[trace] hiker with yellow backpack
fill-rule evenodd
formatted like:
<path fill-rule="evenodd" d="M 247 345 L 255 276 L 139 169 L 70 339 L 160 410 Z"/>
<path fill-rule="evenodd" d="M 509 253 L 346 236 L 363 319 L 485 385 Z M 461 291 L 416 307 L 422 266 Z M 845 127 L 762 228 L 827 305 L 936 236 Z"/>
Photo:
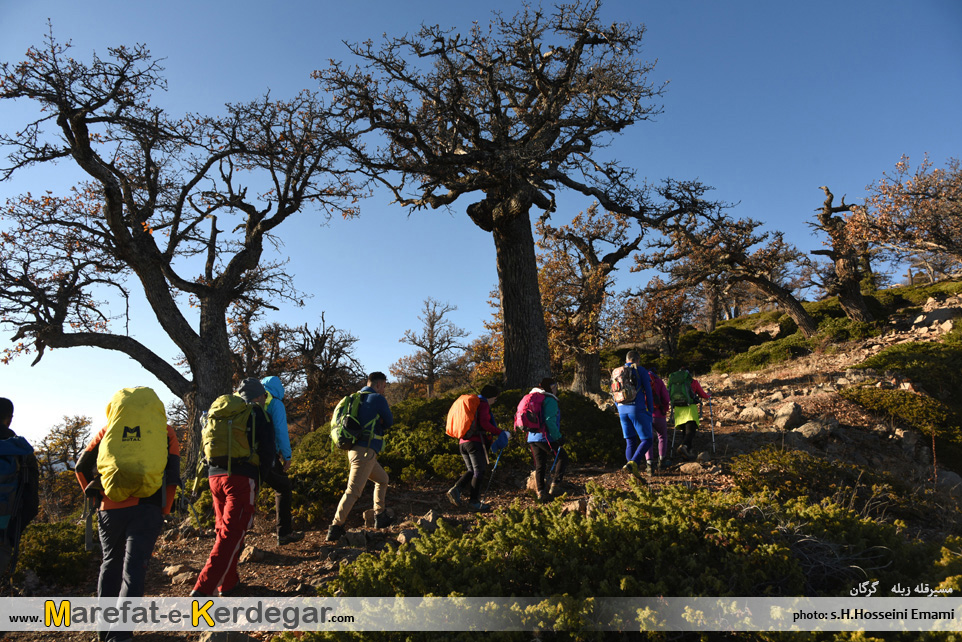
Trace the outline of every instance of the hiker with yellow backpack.
<path fill-rule="evenodd" d="M 103 555 L 98 581 L 97 597 L 143 598 L 147 567 L 163 524 L 163 515 L 170 513 L 180 479 L 180 446 L 175 433 L 167 423 L 164 405 L 151 387 L 124 388 L 115 393 L 107 407 L 108 424 L 96 434 L 78 460 L 75 473 L 85 495 L 97 502 L 99 534 Z M 101 631 L 101 640 L 124 642 L 133 638 L 132 631 Z"/>
<path fill-rule="evenodd" d="M 498 444 L 503 448 L 506 444 L 508 436 L 500 437 L 503 432 L 496 424 L 491 409 L 500 393 L 500 389 L 493 385 L 485 385 L 478 395 L 463 395 L 457 399 L 449 410 L 446 422 L 446 434 L 459 440 L 459 450 L 467 469 L 455 484 L 446 492 L 446 496 L 452 504 L 459 507 L 463 505 L 462 492 L 470 488 L 467 507 L 474 512 L 489 512 L 491 507 L 481 501 L 481 491 L 483 479 L 488 463 L 487 449 L 494 438 L 500 438 Z"/>
<path fill-rule="evenodd" d="M 227 596 L 235 592 L 240 584 L 237 566 L 247 532 L 253 522 L 257 493 L 262 480 L 269 474 L 275 459 L 275 440 L 272 426 L 261 405 L 266 401 L 266 390 L 257 378 L 248 378 L 243 380 L 235 394 L 219 396 L 210 407 L 202 434 L 203 454 L 207 462 L 210 489 L 215 513 L 215 541 L 206 564 L 200 572 L 190 596 L 197 597 Z"/>

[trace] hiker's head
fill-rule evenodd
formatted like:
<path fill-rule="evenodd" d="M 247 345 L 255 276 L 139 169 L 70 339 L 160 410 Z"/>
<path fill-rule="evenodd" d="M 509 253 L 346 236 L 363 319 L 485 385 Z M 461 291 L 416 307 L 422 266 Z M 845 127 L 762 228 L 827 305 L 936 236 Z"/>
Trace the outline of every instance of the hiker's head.
<path fill-rule="evenodd" d="M 9 427 L 10 423 L 11 423 L 14 411 L 14 407 L 12 401 L 6 398 L 0 398 L 0 426 Z"/>
<path fill-rule="evenodd" d="M 248 403 L 258 403 L 262 401 L 266 398 L 266 390 L 261 382 L 255 378 L 246 378 L 241 383 L 237 390 L 237 395 L 244 399 Z"/>
<path fill-rule="evenodd" d="M 382 372 L 376 371 L 368 374 L 367 385 L 371 387 L 379 394 L 381 394 L 385 391 L 387 383 L 387 376 Z"/>
<path fill-rule="evenodd" d="M 634 364 L 638 364 L 640 360 L 640 357 L 637 351 L 633 350 L 629 350 L 626 355 L 626 361 Z"/>
<path fill-rule="evenodd" d="M 480 395 L 486 399 L 489 404 L 493 404 L 496 400 L 500 393 L 500 390 L 497 386 L 489 384 L 484 386 L 480 392 Z"/>
<path fill-rule="evenodd" d="M 541 382 L 539 387 L 543 390 L 550 393 L 555 394 L 557 393 L 557 382 L 554 378 L 550 377 L 545 377 Z"/>

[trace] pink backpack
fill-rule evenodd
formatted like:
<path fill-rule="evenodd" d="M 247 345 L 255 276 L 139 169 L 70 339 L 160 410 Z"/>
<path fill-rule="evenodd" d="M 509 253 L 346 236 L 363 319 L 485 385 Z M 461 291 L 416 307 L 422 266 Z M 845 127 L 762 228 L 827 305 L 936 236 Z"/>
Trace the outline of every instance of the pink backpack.
<path fill-rule="evenodd" d="M 545 429 L 543 414 L 543 405 L 545 398 L 545 394 L 541 392 L 533 391 L 523 397 L 518 406 L 515 417 L 514 425 L 519 428 L 523 428 L 530 432 L 536 433 L 543 432 Z"/>

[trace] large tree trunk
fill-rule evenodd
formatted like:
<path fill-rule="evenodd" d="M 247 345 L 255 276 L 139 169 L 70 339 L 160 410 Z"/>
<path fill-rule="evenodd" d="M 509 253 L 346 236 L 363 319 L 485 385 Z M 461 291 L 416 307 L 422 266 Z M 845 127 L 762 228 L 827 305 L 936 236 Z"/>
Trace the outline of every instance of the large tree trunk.
<path fill-rule="evenodd" d="M 193 477 L 199 456 L 201 445 L 202 418 L 216 397 L 233 392 L 233 364 L 226 325 L 224 308 L 203 301 L 201 305 L 200 334 L 200 341 L 195 344 L 201 346 L 191 354 L 186 354 L 193 379 L 191 390 L 181 398 L 188 410 L 188 428 L 185 440 L 187 444 L 182 444 L 182 459 L 185 465 L 184 470 L 188 477 Z"/>
<path fill-rule="evenodd" d="M 579 394 L 586 395 L 589 393 L 601 393 L 600 355 L 596 353 L 592 354 L 579 353 L 575 354 L 576 360 L 574 378 L 571 386 L 571 390 Z"/>
<path fill-rule="evenodd" d="M 538 273 L 530 218 L 525 214 L 502 218 L 493 230 L 503 319 L 505 386 L 509 389 L 529 388 L 550 374 L 550 355 L 538 280 Z"/>
<path fill-rule="evenodd" d="M 798 300 L 786 289 L 769 280 L 756 277 L 744 277 L 743 279 L 776 300 L 778 304 L 796 323 L 806 338 L 814 336 L 817 332 L 817 325 Z"/>
<path fill-rule="evenodd" d="M 869 312 L 861 291 L 860 273 L 852 261 L 844 259 L 835 260 L 835 268 L 837 280 L 837 289 L 836 293 L 840 305 L 850 320 L 868 323 L 874 321 L 873 315 Z"/>

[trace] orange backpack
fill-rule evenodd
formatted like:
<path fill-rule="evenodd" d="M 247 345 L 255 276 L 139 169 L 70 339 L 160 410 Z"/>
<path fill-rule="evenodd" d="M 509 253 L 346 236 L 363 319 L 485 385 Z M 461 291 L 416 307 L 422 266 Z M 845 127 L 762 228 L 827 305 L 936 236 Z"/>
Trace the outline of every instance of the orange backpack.
<path fill-rule="evenodd" d="M 467 394 L 459 397 L 450 408 L 447 416 L 445 433 L 449 436 L 459 439 L 463 439 L 477 431 L 478 417 L 481 400 L 477 395 Z"/>

